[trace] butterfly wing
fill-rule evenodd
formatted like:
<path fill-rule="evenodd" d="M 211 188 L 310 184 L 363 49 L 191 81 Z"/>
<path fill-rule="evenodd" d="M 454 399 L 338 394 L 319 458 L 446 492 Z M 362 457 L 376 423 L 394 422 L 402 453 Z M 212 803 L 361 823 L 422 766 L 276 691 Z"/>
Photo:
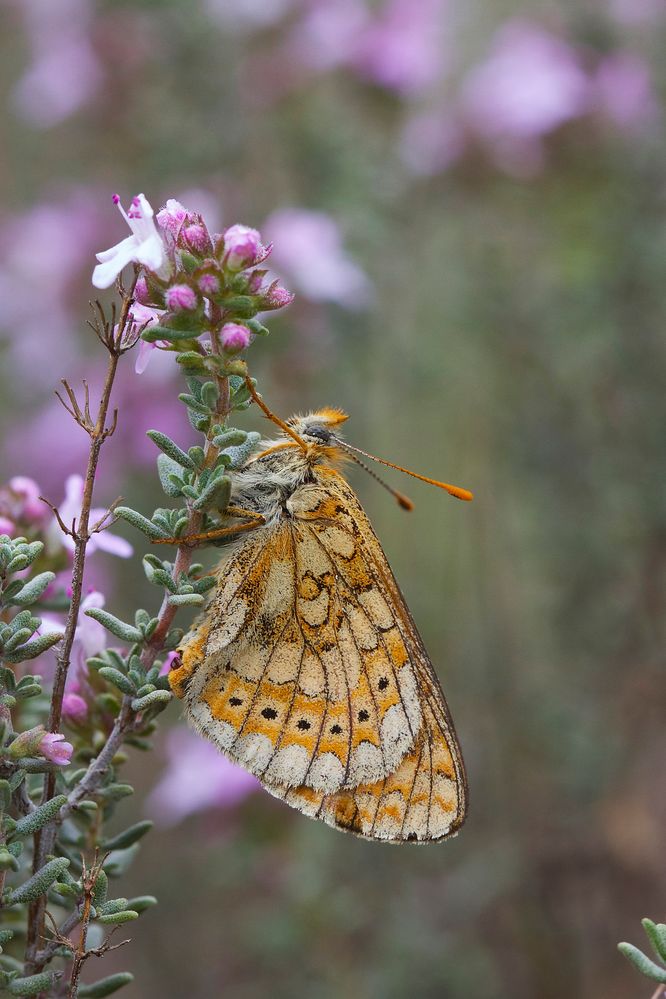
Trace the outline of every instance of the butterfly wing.
<path fill-rule="evenodd" d="M 461 757 L 445 703 L 423 646 L 377 539 L 350 486 L 333 470 L 316 468 L 316 482 L 297 489 L 286 504 L 290 515 L 275 527 L 258 529 L 221 569 L 215 594 L 200 622 L 181 648 L 181 666 L 169 675 L 175 693 L 183 698 L 193 726 L 262 780 L 267 789 L 304 811 L 342 828 L 383 839 L 438 838 L 461 824 L 465 802 L 465 783 Z M 446 820 L 434 817 L 440 799 L 446 803 Z"/>
<path fill-rule="evenodd" d="M 364 837 L 394 842 L 426 842 L 439 840 L 454 834 L 464 822 L 467 805 L 467 784 L 462 757 L 449 711 L 436 675 L 414 622 L 370 523 L 349 484 L 333 470 L 321 469 L 317 475 L 331 495 L 325 509 L 321 506 L 310 511 L 313 528 L 328 538 L 332 527 L 353 539 L 357 556 L 366 566 L 365 572 L 372 582 L 371 597 L 366 598 L 366 605 L 375 605 L 374 623 L 388 624 L 378 609 L 388 607 L 393 624 L 400 634 L 416 677 L 421 723 L 416 740 L 395 770 L 382 779 L 330 794 L 321 793 L 306 787 L 289 788 L 266 784 L 269 791 L 310 816 L 319 818 L 331 825 Z M 337 568 L 347 585 L 354 585 L 347 577 L 350 567 L 358 576 L 358 568 L 338 558 Z M 341 545 L 328 545 L 335 552 Z"/>

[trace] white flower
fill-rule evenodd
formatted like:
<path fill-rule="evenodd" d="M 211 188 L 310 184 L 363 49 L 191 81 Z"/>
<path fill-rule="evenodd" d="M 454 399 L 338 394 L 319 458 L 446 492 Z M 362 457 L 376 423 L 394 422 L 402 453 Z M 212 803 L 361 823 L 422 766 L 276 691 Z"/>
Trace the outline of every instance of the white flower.
<path fill-rule="evenodd" d="M 169 277 L 170 268 L 163 240 L 153 220 L 153 209 L 143 194 L 133 197 L 128 214 L 121 206 L 119 196 L 114 194 L 114 201 L 132 231 L 132 235 L 109 249 L 96 254 L 100 262 L 94 269 L 92 280 L 93 285 L 98 288 L 106 288 L 111 286 L 125 266 L 132 261 L 142 265 L 162 278 Z"/>

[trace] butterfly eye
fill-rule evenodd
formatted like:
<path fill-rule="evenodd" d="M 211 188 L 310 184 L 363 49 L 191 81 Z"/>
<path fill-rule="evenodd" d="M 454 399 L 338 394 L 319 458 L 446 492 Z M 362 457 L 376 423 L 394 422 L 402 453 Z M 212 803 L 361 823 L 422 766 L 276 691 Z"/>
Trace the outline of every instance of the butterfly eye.
<path fill-rule="evenodd" d="M 325 443 L 329 443 L 331 436 L 330 431 L 323 427 L 315 425 L 307 428 L 305 432 L 306 436 L 312 437 Z"/>

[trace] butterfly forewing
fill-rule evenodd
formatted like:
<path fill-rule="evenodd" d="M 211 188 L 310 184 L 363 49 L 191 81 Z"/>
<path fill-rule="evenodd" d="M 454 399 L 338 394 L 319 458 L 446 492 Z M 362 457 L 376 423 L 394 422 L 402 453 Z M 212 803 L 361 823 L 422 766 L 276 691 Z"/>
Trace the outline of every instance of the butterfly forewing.
<path fill-rule="evenodd" d="M 258 529 L 222 567 L 213 599 L 181 650 L 181 664 L 170 676 L 175 693 L 184 699 L 192 724 L 236 761 L 257 775 L 269 791 L 307 814 L 363 836 L 390 841 L 433 840 L 451 834 L 465 819 L 466 789 L 463 764 L 444 698 L 422 643 L 381 548 L 356 497 L 342 476 L 329 468 L 316 467 L 313 482 L 296 488 L 287 501 L 286 515 L 274 526 Z"/>

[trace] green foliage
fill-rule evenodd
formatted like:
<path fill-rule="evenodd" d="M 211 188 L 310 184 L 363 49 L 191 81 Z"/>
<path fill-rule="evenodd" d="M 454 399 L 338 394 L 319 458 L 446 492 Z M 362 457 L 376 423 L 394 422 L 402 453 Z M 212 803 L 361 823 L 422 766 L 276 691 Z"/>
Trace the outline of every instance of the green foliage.
<path fill-rule="evenodd" d="M 51 971 L 47 971 L 32 976 L 12 978 L 7 985 L 8 993 L 13 996 L 35 996 L 52 988 L 60 975 Z"/>
<path fill-rule="evenodd" d="M 18 820 L 12 834 L 12 838 L 21 839 L 33 834 L 42 828 L 57 815 L 60 810 L 67 802 L 67 797 L 64 795 L 58 795 L 38 807 L 32 812 Z"/>
<path fill-rule="evenodd" d="M 14 905 L 19 903 L 32 901 L 45 894 L 53 883 L 61 877 L 63 872 L 70 866 L 70 860 L 60 857 L 47 862 L 44 866 L 22 885 L 11 892 L 7 905 Z"/>
<path fill-rule="evenodd" d="M 660 923 L 656 924 L 648 918 L 644 918 L 641 922 L 649 941 L 656 956 L 661 963 L 658 964 L 637 947 L 627 942 L 618 943 L 618 950 L 645 976 L 659 983 L 666 984 L 666 924 Z"/>
<path fill-rule="evenodd" d="M 114 993 L 124 986 L 131 983 L 134 979 L 133 974 L 126 972 L 121 972 L 106 977 L 91 984 L 80 984 L 78 990 L 78 995 L 79 999 L 102 999 Z"/>
<path fill-rule="evenodd" d="M 138 628 L 122 621 L 108 612 L 100 608 L 91 608 L 85 611 L 86 615 L 97 621 L 101 624 L 115 636 L 125 642 L 133 644 L 141 643 L 144 637 L 142 631 Z"/>

